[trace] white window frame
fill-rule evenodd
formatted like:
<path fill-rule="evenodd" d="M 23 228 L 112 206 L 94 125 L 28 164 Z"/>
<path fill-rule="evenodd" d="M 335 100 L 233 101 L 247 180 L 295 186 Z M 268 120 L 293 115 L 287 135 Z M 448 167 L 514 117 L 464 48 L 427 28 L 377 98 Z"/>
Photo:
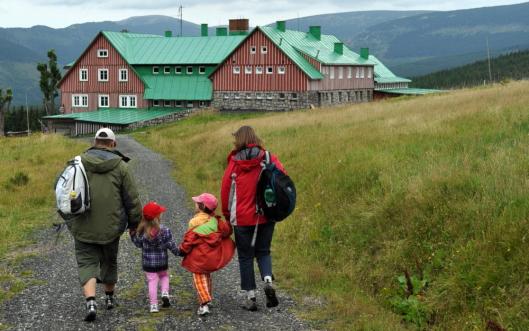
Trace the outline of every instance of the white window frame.
<path fill-rule="evenodd" d="M 260 49 L 261 50 L 261 54 L 266 54 L 268 53 L 268 49 L 266 45 L 262 45 Z"/>
<path fill-rule="evenodd" d="M 343 67 L 339 67 L 338 70 L 338 79 L 343 79 Z"/>
<path fill-rule="evenodd" d="M 234 99 L 240 99 L 241 98 L 239 93 L 234 93 Z"/>
<path fill-rule="evenodd" d="M 171 67 L 169 66 L 164 66 L 164 75 L 167 75 L 171 73 Z"/>
<path fill-rule="evenodd" d="M 362 67 L 361 66 L 360 74 L 360 78 L 365 78 L 365 71 L 364 69 L 366 68 Z"/>
<path fill-rule="evenodd" d="M 261 66 L 256 66 L 255 69 L 255 74 L 263 74 L 263 67 Z"/>
<path fill-rule="evenodd" d="M 193 67 L 191 66 L 187 66 L 186 69 L 186 74 L 188 75 L 192 75 L 193 73 Z"/>
<path fill-rule="evenodd" d="M 175 66 L 175 74 L 179 75 L 182 74 L 182 67 L 180 66 Z"/>
<path fill-rule="evenodd" d="M 128 69 L 119 69 L 118 74 L 118 80 L 121 82 L 127 82 L 128 80 Z M 123 73 L 125 73 L 125 78 L 123 78 Z"/>
<path fill-rule="evenodd" d="M 257 94 L 256 92 L 256 99 L 260 99 L 259 100 L 263 99 L 263 93 L 262 92 L 258 92 Z"/>
<path fill-rule="evenodd" d="M 161 100 L 153 100 L 153 107 L 160 107 L 160 102 L 159 101 Z"/>
<path fill-rule="evenodd" d="M 159 66 L 153 66 L 152 69 L 152 74 L 154 75 L 158 75 L 159 73 Z"/>
<path fill-rule="evenodd" d="M 193 108 L 194 106 L 193 101 L 187 101 L 186 106 L 186 108 Z"/>
<path fill-rule="evenodd" d="M 72 94 L 72 107 L 83 108 L 87 108 L 88 106 L 88 94 Z M 78 102 L 76 105 L 75 99 L 78 98 Z M 86 103 L 84 102 L 86 99 Z"/>
<path fill-rule="evenodd" d="M 358 78 L 356 79 L 360 78 L 360 67 L 357 67 L 356 70 L 355 78 Z"/>
<path fill-rule="evenodd" d="M 367 78 L 372 78 L 372 67 L 368 67 L 367 70 Z"/>
<path fill-rule="evenodd" d="M 246 99 L 252 99 L 253 98 L 252 93 L 246 93 Z"/>
<path fill-rule="evenodd" d="M 348 68 L 348 73 L 347 78 L 350 79 L 352 78 L 352 68 L 350 65 Z"/>
<path fill-rule="evenodd" d="M 79 70 L 79 81 L 88 81 L 88 69 L 84 68 L 80 69 Z M 83 73 L 86 73 L 86 77 L 84 80 L 83 77 Z"/>
<path fill-rule="evenodd" d="M 294 100 L 298 100 L 298 93 L 294 92 L 295 93 L 291 93 L 291 99 Z"/>
<path fill-rule="evenodd" d="M 274 72 L 273 70 L 273 66 L 267 66 L 266 69 L 266 74 L 273 74 Z"/>
<path fill-rule="evenodd" d="M 250 54 L 256 54 L 257 50 L 257 47 L 253 45 L 251 46 L 250 47 Z"/>
<path fill-rule="evenodd" d="M 286 94 L 282 92 L 280 93 L 278 93 L 278 99 L 280 100 L 284 100 L 286 98 Z"/>
<path fill-rule="evenodd" d="M 245 66 L 245 74 L 252 74 L 253 71 L 253 67 L 251 66 Z"/>
<path fill-rule="evenodd" d="M 98 95 L 98 107 L 101 108 L 109 108 L 110 100 L 110 98 L 108 94 L 102 94 Z M 106 100 L 106 105 L 103 105 L 102 100 L 105 96 Z"/>
<path fill-rule="evenodd" d="M 97 52 L 97 57 L 100 58 L 108 58 L 109 54 L 108 49 L 98 49 Z"/>
<path fill-rule="evenodd" d="M 163 108 L 164 107 L 171 107 L 171 100 L 164 100 Z"/>
<path fill-rule="evenodd" d="M 240 74 L 240 66 L 233 66 L 232 72 L 234 73 L 232 74 L 238 74 L 236 75 Z"/>
<path fill-rule="evenodd" d="M 204 75 L 206 72 L 206 70 L 205 66 L 199 66 L 199 73 L 200 75 Z"/>
<path fill-rule="evenodd" d="M 266 95 L 266 99 L 270 100 L 274 99 L 274 95 L 271 93 L 267 93 Z"/>
<path fill-rule="evenodd" d="M 98 81 L 101 82 L 108 82 L 109 80 L 109 69 L 105 68 L 100 68 L 102 69 L 98 69 Z M 101 74 L 104 72 L 106 72 L 106 80 L 101 78 Z"/>
<path fill-rule="evenodd" d="M 176 102 L 175 100 L 175 107 L 183 107 L 183 104 L 181 100 L 177 100 Z"/>
<path fill-rule="evenodd" d="M 335 77 L 335 71 L 334 67 L 330 67 L 330 79 L 334 79 Z"/>
<path fill-rule="evenodd" d="M 230 97 L 229 93 L 225 93 L 223 96 L 223 99 L 230 99 Z"/>
<path fill-rule="evenodd" d="M 135 95 L 119 95 L 119 100 L 118 98 L 119 105 L 118 103 L 119 108 L 137 108 L 137 96 Z M 124 106 L 122 102 L 124 97 L 126 101 L 125 104 Z M 132 105 L 132 100 L 134 100 L 134 105 Z"/>
<path fill-rule="evenodd" d="M 284 66 L 278 66 L 277 71 L 278 74 L 283 75 L 286 73 L 286 67 Z"/>

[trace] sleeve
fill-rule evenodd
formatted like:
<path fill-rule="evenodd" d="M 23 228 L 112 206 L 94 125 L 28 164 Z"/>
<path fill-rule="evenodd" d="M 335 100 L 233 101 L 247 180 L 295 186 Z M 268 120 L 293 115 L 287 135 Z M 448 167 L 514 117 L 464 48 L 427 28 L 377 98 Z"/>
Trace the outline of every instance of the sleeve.
<path fill-rule="evenodd" d="M 142 242 L 142 238 L 138 236 L 135 233 L 134 235 L 130 234 L 130 236 L 131 240 L 136 247 L 141 248 L 143 247 Z"/>
<path fill-rule="evenodd" d="M 190 253 L 195 243 L 195 233 L 192 231 L 187 231 L 182 242 L 179 246 L 178 249 L 180 250 L 181 254 L 182 255 L 186 255 Z"/>
<path fill-rule="evenodd" d="M 231 236 L 231 235 L 233 231 L 231 224 L 228 221 L 220 219 L 218 221 L 219 230 L 223 238 Z"/>
<path fill-rule="evenodd" d="M 230 160 L 226 168 L 222 179 L 221 188 L 221 197 L 222 209 L 222 213 L 226 219 L 230 220 L 230 213 L 228 209 L 229 200 L 231 185 L 231 174 L 233 170 L 233 165 L 231 161 Z"/>
<path fill-rule="evenodd" d="M 284 167 L 280 161 L 277 157 L 276 155 L 271 155 L 271 162 L 275 164 L 277 168 L 285 174 L 288 175 Z"/>
<path fill-rule="evenodd" d="M 136 229 L 141 219 L 142 207 L 139 197 L 136 185 L 132 176 L 126 164 L 122 162 L 123 168 L 122 184 L 121 189 L 122 202 L 126 212 L 128 220 L 128 229 Z"/>
<path fill-rule="evenodd" d="M 179 256 L 179 250 L 173 238 L 172 233 L 170 229 L 165 230 L 167 231 L 166 235 L 164 237 L 164 244 L 165 248 L 170 250 L 175 256 Z"/>

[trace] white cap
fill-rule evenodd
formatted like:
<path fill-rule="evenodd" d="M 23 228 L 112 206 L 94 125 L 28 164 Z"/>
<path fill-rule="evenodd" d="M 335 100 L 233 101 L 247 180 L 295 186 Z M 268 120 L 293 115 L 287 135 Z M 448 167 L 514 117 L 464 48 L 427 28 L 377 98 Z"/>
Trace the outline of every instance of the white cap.
<path fill-rule="evenodd" d="M 114 140 L 116 140 L 114 132 L 111 129 L 107 128 L 101 128 L 96 132 L 95 139 L 108 140 L 116 141 Z"/>

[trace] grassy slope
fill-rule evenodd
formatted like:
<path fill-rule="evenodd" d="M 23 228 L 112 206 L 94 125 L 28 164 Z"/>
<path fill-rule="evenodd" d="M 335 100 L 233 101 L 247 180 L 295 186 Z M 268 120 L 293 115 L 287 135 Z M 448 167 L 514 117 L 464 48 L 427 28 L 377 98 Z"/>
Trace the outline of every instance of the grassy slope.
<path fill-rule="evenodd" d="M 281 285 L 288 287 L 301 298 L 308 295 L 324 298 L 324 307 L 316 307 L 309 316 L 324 321 L 323 327 L 337 329 L 398 329 L 416 326 L 432 329 L 482 330 L 489 320 L 514 330 L 528 329 L 529 286 L 529 256 L 526 251 L 529 229 L 529 107 L 528 83 L 518 82 L 502 86 L 459 91 L 448 94 L 410 99 L 400 99 L 341 108 L 268 115 L 243 120 L 214 114 L 204 114 L 175 124 L 136 135 L 142 141 L 175 161 L 177 179 L 193 194 L 208 190 L 217 194 L 227 152 L 231 146 L 231 132 L 243 124 L 253 125 L 266 142 L 266 147 L 278 154 L 297 184 L 299 203 L 292 218 L 278 226 L 273 246 L 276 270 Z M 426 287 L 417 286 L 413 302 L 406 300 L 396 279 L 408 271 L 415 284 L 424 279 Z M 412 322 L 403 325 L 397 311 Z"/>
<path fill-rule="evenodd" d="M 0 138 L 0 239 L 0 260 L 4 263 L 0 264 L 0 300 L 10 296 L 23 285 L 19 275 L 13 274 L 9 267 L 9 263 L 14 263 L 26 255 L 31 254 L 31 251 L 24 250 L 24 246 L 31 244 L 30 235 L 36 229 L 51 225 L 55 221 L 53 185 L 56 177 L 65 165 L 66 161 L 84 149 L 86 145 L 63 137 L 52 135 L 35 135 L 28 138 Z"/>

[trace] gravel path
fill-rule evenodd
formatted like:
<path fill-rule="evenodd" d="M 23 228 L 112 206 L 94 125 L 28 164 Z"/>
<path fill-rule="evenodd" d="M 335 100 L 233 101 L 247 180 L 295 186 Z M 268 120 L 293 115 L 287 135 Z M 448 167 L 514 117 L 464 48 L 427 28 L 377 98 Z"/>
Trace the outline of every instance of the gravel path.
<path fill-rule="evenodd" d="M 126 233 L 120 242 L 119 279 L 116 291 L 119 307 L 111 311 L 99 309 L 97 320 L 93 323 L 82 322 L 85 313 L 84 302 L 78 280 L 72 239 L 68 231 L 63 231 L 57 241 L 53 228 L 37 233 L 38 246 L 30 248 L 39 255 L 25 260 L 15 268 L 32 272 L 32 284 L 14 298 L 1 306 L 2 325 L 14 330 L 249 330 L 255 329 L 276 330 L 306 330 L 310 328 L 288 311 L 295 305 L 282 291 L 278 291 L 280 306 L 269 310 L 264 305 L 264 294 L 262 290 L 258 291 L 259 312 L 247 312 L 238 307 L 243 294 L 239 293 L 239 279 L 236 257 L 227 267 L 213 275 L 214 300 L 212 306 L 212 314 L 201 319 L 195 314 L 197 305 L 190 273 L 180 267 L 180 258 L 170 256 L 172 308 L 162 310 L 159 314 L 149 314 L 146 289 L 141 264 L 141 251 L 132 245 Z M 130 163 L 138 185 L 143 202 L 153 199 L 169 208 L 163 217 L 164 223 L 170 227 L 177 239 L 182 238 L 187 221 L 193 215 L 187 207 L 188 198 L 184 190 L 171 180 L 171 163 L 127 136 L 119 136 L 118 149 L 133 159 Z M 103 305 L 103 289 L 98 287 L 98 304 Z"/>

